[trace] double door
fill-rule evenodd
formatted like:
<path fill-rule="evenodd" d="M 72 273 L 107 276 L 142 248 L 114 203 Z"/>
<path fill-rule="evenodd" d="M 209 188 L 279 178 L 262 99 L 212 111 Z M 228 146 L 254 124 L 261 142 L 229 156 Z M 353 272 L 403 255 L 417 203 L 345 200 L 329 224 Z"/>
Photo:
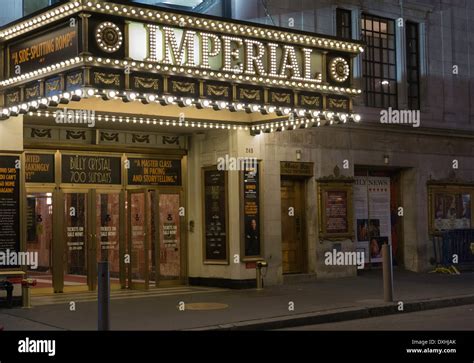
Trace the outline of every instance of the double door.
<path fill-rule="evenodd" d="M 66 190 L 62 192 L 64 204 L 64 215 L 62 232 L 63 236 L 63 285 L 65 291 L 86 290 L 95 290 L 97 283 L 97 262 L 108 261 L 112 288 L 124 286 L 123 266 L 121 256 L 125 251 L 124 236 L 125 228 L 124 203 L 125 199 L 123 191 L 105 191 L 95 190 L 78 190 L 72 191 Z"/>
<path fill-rule="evenodd" d="M 182 215 L 180 209 L 181 191 L 165 191 L 142 189 L 129 191 L 83 190 L 63 190 L 64 208 L 64 256 L 63 263 L 64 273 L 63 278 L 64 290 L 95 290 L 97 285 L 97 262 L 108 261 L 112 287 L 121 288 L 146 289 L 150 287 L 184 282 L 184 273 L 182 259 L 181 229 Z"/>
<path fill-rule="evenodd" d="M 180 206 L 181 202 L 181 195 L 179 191 L 145 190 L 129 191 L 127 203 L 128 215 L 128 226 L 127 230 L 128 236 L 128 248 L 130 260 L 127 279 L 129 287 L 139 289 L 147 289 L 148 287 L 159 286 L 184 282 L 183 277 L 185 275 L 183 259 L 183 247 L 181 234 L 184 211 Z"/>

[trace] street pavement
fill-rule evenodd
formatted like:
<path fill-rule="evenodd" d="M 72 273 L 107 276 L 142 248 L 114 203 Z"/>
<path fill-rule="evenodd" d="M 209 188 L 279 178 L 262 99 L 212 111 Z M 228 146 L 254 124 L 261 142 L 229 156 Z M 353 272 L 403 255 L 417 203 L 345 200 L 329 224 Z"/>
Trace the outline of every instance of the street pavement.
<path fill-rule="evenodd" d="M 407 308 L 412 304 L 416 309 L 439 308 L 436 299 L 444 299 L 453 305 L 472 304 L 474 300 L 474 273 L 465 272 L 460 275 L 430 274 L 426 273 L 421 274 L 398 270 L 394 271 L 395 304 L 386 304 L 383 300 L 382 270 L 363 271 L 358 277 L 332 279 L 267 287 L 260 291 L 254 289 L 242 290 L 209 289 L 193 287 L 185 287 L 177 289 L 156 289 L 146 293 L 126 292 L 113 293 L 110 306 L 111 330 L 171 330 L 227 328 L 235 329 L 243 326 L 248 329 L 269 329 L 289 327 L 294 319 L 299 319 L 298 325 L 312 324 L 315 320 L 305 320 L 308 315 L 318 315 L 321 323 L 327 322 L 324 317 L 332 315 L 331 320 L 355 319 L 361 316 L 352 312 L 367 309 L 379 315 L 393 312 L 393 307 L 402 301 Z M 84 294 L 61 294 L 54 297 L 45 298 L 33 297 L 33 309 L 12 308 L 0 310 L 0 325 L 6 330 L 97 330 L 97 304 L 93 292 Z M 261 323 L 270 321 L 274 323 L 285 319 L 287 325 L 274 326 Z M 71 302 L 75 302 L 75 310 L 71 312 Z"/>
<path fill-rule="evenodd" d="M 409 313 L 403 313 L 385 316 L 370 318 L 331 323 L 310 325 L 284 329 L 283 330 L 314 331 L 312 330 L 325 331 L 336 331 L 340 330 L 349 331 L 381 330 L 385 331 L 392 330 L 410 330 L 457 331 L 459 330 L 474 331 L 474 305 L 463 305 L 454 307 Z"/>

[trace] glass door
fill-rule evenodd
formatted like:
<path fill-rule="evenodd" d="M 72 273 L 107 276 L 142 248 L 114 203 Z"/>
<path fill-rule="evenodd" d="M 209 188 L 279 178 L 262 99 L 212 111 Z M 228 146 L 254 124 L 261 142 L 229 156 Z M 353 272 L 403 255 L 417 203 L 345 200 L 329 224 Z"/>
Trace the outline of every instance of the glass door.
<path fill-rule="evenodd" d="M 128 239 L 128 248 L 130 259 L 128 273 L 129 287 L 133 289 L 147 289 L 149 285 L 149 276 L 151 256 L 150 240 L 151 224 L 149 219 L 150 213 L 149 214 L 150 196 L 146 190 L 130 191 L 128 193 Z"/>
<path fill-rule="evenodd" d="M 53 192 L 28 192 L 26 205 L 27 215 L 26 221 L 27 227 L 26 240 L 27 252 L 36 254 L 34 266 L 28 266 L 28 276 L 35 279 L 37 283 L 33 288 L 35 292 L 45 291 L 52 291 L 53 285 L 52 259 L 53 249 Z"/>
<path fill-rule="evenodd" d="M 182 276 L 181 269 L 181 257 L 182 253 L 181 238 L 181 231 L 179 210 L 180 206 L 180 193 L 163 193 L 159 194 L 159 269 L 159 282 L 162 284 L 167 281 L 175 281 L 180 280 Z"/>
<path fill-rule="evenodd" d="M 120 247 L 121 243 L 120 236 L 122 235 L 121 226 L 122 205 L 120 192 L 113 193 L 102 191 L 93 191 L 95 222 L 95 255 L 94 272 L 97 277 L 97 262 L 109 261 L 110 284 L 112 288 L 116 287 L 120 287 Z M 97 279 L 95 276 L 94 283 L 96 284 Z"/>
<path fill-rule="evenodd" d="M 88 267 L 89 257 L 88 250 L 93 236 L 89 232 L 88 224 L 89 220 L 88 211 L 89 213 L 88 192 L 86 191 L 64 193 L 64 201 L 65 205 L 64 216 L 64 259 L 63 263 L 64 271 L 64 290 L 72 291 L 79 290 L 86 290 L 89 284 L 88 275 Z"/>

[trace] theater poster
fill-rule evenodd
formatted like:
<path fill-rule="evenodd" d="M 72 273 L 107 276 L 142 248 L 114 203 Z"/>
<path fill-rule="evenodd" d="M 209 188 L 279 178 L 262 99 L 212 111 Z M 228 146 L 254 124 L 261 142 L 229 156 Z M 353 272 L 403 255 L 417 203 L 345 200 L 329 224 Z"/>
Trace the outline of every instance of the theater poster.
<path fill-rule="evenodd" d="M 378 263 L 382 262 L 382 244 L 391 244 L 391 226 L 390 193 L 390 177 L 356 176 L 353 190 L 354 210 L 355 216 L 354 220 L 356 233 L 356 250 L 365 252 L 365 260 L 371 263 Z"/>
<path fill-rule="evenodd" d="M 259 166 L 256 160 L 252 162 L 246 162 L 242 174 L 241 183 L 243 204 L 243 229 L 244 233 L 243 242 L 243 259 L 254 258 L 258 258 L 262 256 L 260 217 L 260 205 L 259 200 L 260 196 L 259 173 Z"/>
<path fill-rule="evenodd" d="M 227 175 L 225 171 L 219 170 L 213 167 L 203 169 L 203 210 L 204 224 L 203 228 L 204 236 L 204 244 L 203 249 L 204 259 L 204 263 L 209 264 L 228 264 L 228 222 L 227 199 Z"/>
<path fill-rule="evenodd" d="M 7 252 L 7 250 L 14 252 L 19 252 L 20 248 L 20 163 L 20 155 L 0 155 L 0 252 Z M 7 268 L 16 267 L 7 265 Z M 5 266 L 0 266 L 1 269 Z"/>

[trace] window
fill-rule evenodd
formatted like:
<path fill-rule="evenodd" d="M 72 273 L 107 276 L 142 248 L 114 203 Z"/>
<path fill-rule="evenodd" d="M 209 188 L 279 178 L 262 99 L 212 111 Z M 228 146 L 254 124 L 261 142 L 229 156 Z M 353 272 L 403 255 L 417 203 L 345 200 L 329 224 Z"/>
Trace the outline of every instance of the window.
<path fill-rule="evenodd" d="M 398 108 L 397 91 L 396 66 L 395 24 L 394 20 L 363 14 L 361 20 L 362 40 L 366 42 L 367 46 L 362 58 L 363 68 L 363 75 L 365 83 L 365 100 L 366 106 L 384 108 Z"/>
<path fill-rule="evenodd" d="M 23 16 L 26 16 L 35 12 L 41 9 L 48 7 L 51 3 L 50 1 L 46 0 L 23 0 Z"/>
<path fill-rule="evenodd" d="M 131 0 L 132 2 L 139 3 L 161 7 L 183 10 L 191 12 L 200 13 L 222 17 L 230 17 L 230 0 Z"/>
<path fill-rule="evenodd" d="M 339 37 L 348 39 L 352 39 L 352 32 L 351 15 L 351 11 L 343 9 L 338 8 L 337 10 L 336 8 L 336 26 L 337 30 L 336 35 Z"/>
<path fill-rule="evenodd" d="M 406 48 L 407 83 L 408 108 L 414 110 L 420 109 L 420 101 L 419 72 L 420 68 L 419 55 L 419 31 L 418 24 L 411 22 L 406 22 Z"/>

